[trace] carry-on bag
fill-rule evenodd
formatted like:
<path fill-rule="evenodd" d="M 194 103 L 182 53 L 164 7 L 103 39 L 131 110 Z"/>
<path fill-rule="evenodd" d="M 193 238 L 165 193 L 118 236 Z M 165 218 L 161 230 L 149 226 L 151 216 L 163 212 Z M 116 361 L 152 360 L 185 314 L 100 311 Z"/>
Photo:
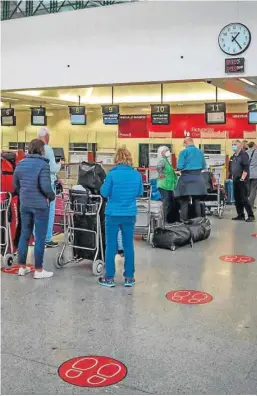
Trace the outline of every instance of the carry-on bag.
<path fill-rule="evenodd" d="M 200 217 L 192 219 L 191 219 L 186 222 L 186 227 L 190 230 L 191 234 L 192 241 L 195 243 L 196 242 L 202 241 L 206 239 L 210 236 L 211 230 L 211 225 L 209 219 L 205 217 Z"/>
<path fill-rule="evenodd" d="M 175 223 L 163 228 L 158 228 L 154 231 L 152 243 L 152 246 L 158 248 L 169 249 L 173 251 L 178 247 L 190 244 L 192 246 L 191 236 L 191 232 L 185 224 L 181 223 Z"/>
<path fill-rule="evenodd" d="M 79 167 L 78 180 L 78 185 L 80 185 L 86 188 L 90 189 L 91 193 L 96 195 L 100 193 L 100 189 L 103 183 L 106 176 L 106 174 L 104 170 L 100 164 L 87 162 L 82 162 Z"/>
<path fill-rule="evenodd" d="M 226 203 L 229 204 L 233 204 L 235 202 L 234 195 L 233 181 L 231 179 L 227 179 L 225 182 L 225 190 L 227 198 L 226 199 Z"/>

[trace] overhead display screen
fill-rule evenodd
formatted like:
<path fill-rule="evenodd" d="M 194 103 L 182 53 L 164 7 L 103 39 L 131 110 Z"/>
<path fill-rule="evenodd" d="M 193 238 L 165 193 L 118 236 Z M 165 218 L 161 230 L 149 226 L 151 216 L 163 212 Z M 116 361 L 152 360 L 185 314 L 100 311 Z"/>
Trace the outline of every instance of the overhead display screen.
<path fill-rule="evenodd" d="M 249 124 L 257 124 L 257 101 L 253 101 L 255 102 L 248 102 L 248 120 Z"/>
<path fill-rule="evenodd" d="M 166 104 L 155 104 L 151 105 L 151 123 L 154 125 L 169 125 L 170 123 L 170 105 Z"/>
<path fill-rule="evenodd" d="M 86 125 L 87 120 L 86 115 L 86 110 L 85 106 L 71 106 L 69 107 L 70 119 L 71 125 Z"/>
<path fill-rule="evenodd" d="M 215 102 L 213 103 L 209 103 L 205 104 L 205 118 L 206 124 L 225 124 L 226 122 L 226 104 L 223 102 Z"/>
<path fill-rule="evenodd" d="M 41 107 L 37 108 L 31 108 L 31 125 L 38 126 L 46 126 L 47 124 L 46 110 L 44 107 Z"/>
<path fill-rule="evenodd" d="M 15 126 L 16 124 L 16 118 L 14 114 L 14 108 L 4 108 L 2 109 L 1 110 L 1 125 L 4 126 Z"/>
<path fill-rule="evenodd" d="M 117 125 L 119 122 L 119 106 L 117 105 L 103 105 L 102 107 L 103 119 L 103 123 L 106 125 Z"/>

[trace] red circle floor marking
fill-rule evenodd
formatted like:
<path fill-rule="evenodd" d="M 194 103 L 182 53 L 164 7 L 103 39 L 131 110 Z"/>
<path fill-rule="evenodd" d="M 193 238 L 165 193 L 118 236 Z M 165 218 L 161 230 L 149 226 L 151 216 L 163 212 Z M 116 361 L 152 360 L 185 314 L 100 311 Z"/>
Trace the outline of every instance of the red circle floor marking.
<path fill-rule="evenodd" d="M 193 290 L 179 290 L 177 291 L 172 291 L 168 293 L 167 292 L 166 298 L 171 301 L 174 302 L 182 304 L 193 304 L 191 305 L 205 304 L 211 302 L 213 299 L 213 297 L 207 293 L 201 291 Z"/>
<path fill-rule="evenodd" d="M 220 257 L 220 260 L 227 262 L 234 263 L 240 263 L 242 264 L 251 263 L 255 261 L 255 258 L 249 256 L 241 255 L 225 255 Z"/>
<path fill-rule="evenodd" d="M 1 271 L 8 274 L 18 274 L 18 271 L 20 266 L 18 265 L 13 265 L 10 269 L 4 268 L 6 267 L 1 268 Z M 30 264 L 26 265 L 31 268 L 31 272 L 35 272 L 35 268 L 34 265 Z"/>
<path fill-rule="evenodd" d="M 115 384 L 119 382 L 125 378 L 127 374 L 127 369 L 125 365 L 119 361 L 108 357 L 102 356 L 79 356 L 71 359 L 65 362 L 59 367 L 58 372 L 59 376 L 66 382 L 76 386 L 85 387 L 106 387 Z"/>
<path fill-rule="evenodd" d="M 256 234 L 255 234 L 250 235 L 254 238 L 257 238 L 257 232 Z"/>

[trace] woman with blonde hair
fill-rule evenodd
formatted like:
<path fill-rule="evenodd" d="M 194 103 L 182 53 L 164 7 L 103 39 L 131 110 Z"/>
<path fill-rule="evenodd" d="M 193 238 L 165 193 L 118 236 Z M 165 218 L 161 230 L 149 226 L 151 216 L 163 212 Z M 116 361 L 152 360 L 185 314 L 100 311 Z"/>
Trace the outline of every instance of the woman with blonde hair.
<path fill-rule="evenodd" d="M 116 166 L 110 170 L 101 189 L 101 195 L 108 200 L 105 208 L 106 226 L 106 253 L 105 257 L 106 265 L 106 272 L 105 277 L 99 278 L 98 283 L 103 286 L 114 287 L 115 283 L 114 279 L 115 275 L 115 258 L 117 250 L 117 239 L 119 230 L 121 230 L 125 260 L 124 265 L 124 277 L 125 279 L 124 286 L 131 287 L 135 284 L 134 274 L 135 270 L 134 265 L 134 247 L 133 238 L 137 212 L 136 201 L 137 197 L 143 196 L 143 186 L 141 174 L 132 167 L 132 157 L 129 151 L 125 148 L 119 148 L 116 153 L 114 161 Z"/>

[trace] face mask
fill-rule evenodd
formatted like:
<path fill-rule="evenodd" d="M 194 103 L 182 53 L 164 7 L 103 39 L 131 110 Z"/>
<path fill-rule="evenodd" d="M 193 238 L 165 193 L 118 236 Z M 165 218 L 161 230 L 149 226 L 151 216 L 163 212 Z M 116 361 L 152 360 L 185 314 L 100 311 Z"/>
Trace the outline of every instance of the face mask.
<path fill-rule="evenodd" d="M 166 151 L 165 155 L 166 157 L 170 157 L 171 153 L 170 151 Z"/>
<path fill-rule="evenodd" d="M 232 145 L 232 149 L 235 153 L 238 149 L 237 145 Z"/>

